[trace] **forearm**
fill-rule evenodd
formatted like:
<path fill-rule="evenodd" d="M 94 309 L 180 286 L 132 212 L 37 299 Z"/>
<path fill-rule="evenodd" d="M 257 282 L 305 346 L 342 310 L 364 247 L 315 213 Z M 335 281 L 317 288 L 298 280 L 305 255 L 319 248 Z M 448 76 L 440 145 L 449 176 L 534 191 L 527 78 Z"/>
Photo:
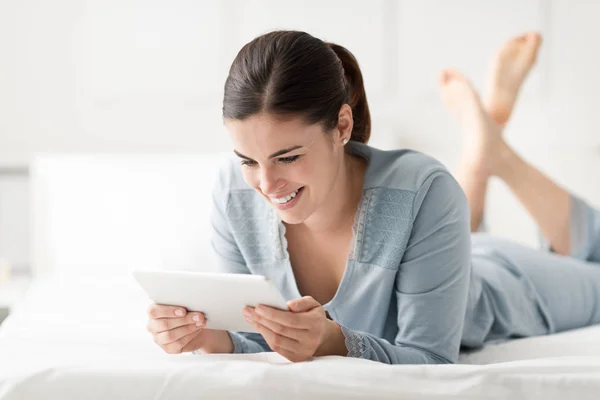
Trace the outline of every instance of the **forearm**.
<path fill-rule="evenodd" d="M 565 255 L 570 254 L 570 197 L 569 193 L 524 160 L 514 151 L 507 146 L 502 152 L 502 161 L 495 174 L 503 180 L 536 222 L 553 249 L 557 253 Z"/>
<path fill-rule="evenodd" d="M 345 356 L 349 353 L 345 343 L 345 337 L 340 326 L 336 323 L 334 321 L 328 320 L 328 327 L 326 331 L 327 332 L 325 338 L 323 342 L 316 351 L 315 356 L 325 356 L 332 355 Z"/>
<path fill-rule="evenodd" d="M 342 329 L 340 325 L 330 320 L 330 325 L 328 331 L 327 338 L 314 355 L 318 357 L 335 355 L 362 358 L 368 359 L 389 364 L 441 364 L 450 363 L 450 361 L 421 349 L 412 348 L 408 346 L 400 347 L 392 344 L 382 339 L 367 334 L 356 332 L 347 328 Z M 347 336 L 349 341 L 349 348 L 346 344 Z"/>
<path fill-rule="evenodd" d="M 322 354 L 325 355 L 342 355 L 350 357 L 359 358 L 390 364 L 443 364 L 452 363 L 452 361 L 430 352 L 426 350 L 414 347 L 408 344 L 402 345 L 396 345 L 391 343 L 386 340 L 367 333 L 355 331 L 345 327 L 339 330 L 342 334 L 342 338 L 347 344 L 347 348 L 344 344 L 344 354 Z"/>

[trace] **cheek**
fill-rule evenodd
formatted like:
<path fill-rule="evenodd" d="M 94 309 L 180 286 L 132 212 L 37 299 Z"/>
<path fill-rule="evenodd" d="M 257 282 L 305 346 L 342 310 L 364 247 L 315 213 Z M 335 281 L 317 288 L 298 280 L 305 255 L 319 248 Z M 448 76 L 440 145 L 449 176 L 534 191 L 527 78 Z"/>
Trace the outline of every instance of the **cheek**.
<path fill-rule="evenodd" d="M 332 162 L 332 157 L 328 154 L 326 154 L 311 166 L 311 173 L 315 180 L 321 182 L 325 183 L 330 184 L 332 179 L 335 175 L 337 165 Z"/>
<path fill-rule="evenodd" d="M 305 184 L 310 184 L 314 182 L 315 178 L 314 167 L 312 163 L 308 162 L 302 162 L 295 166 L 289 175 L 290 179 L 298 183 Z"/>

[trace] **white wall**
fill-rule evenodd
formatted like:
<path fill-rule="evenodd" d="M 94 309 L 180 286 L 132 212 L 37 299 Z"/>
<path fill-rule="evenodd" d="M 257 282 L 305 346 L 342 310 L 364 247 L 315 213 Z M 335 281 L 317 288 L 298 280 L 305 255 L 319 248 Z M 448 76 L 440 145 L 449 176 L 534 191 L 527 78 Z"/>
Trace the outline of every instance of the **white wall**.
<path fill-rule="evenodd" d="M 30 256 L 29 252 L 30 246 L 29 240 L 30 236 L 29 223 L 29 198 L 28 183 L 27 179 L 17 174 L 10 174 L 0 175 L 0 264 L 5 260 L 10 263 L 16 269 L 24 269 L 30 264 Z"/>
<path fill-rule="evenodd" d="M 451 64 L 469 75 L 477 87 L 482 89 L 489 59 L 505 38 L 528 29 L 540 30 L 545 37 L 538 64 L 525 85 L 515 116 L 505 132 L 510 142 L 530 160 L 566 186 L 600 205 L 600 136 L 594 116 L 600 90 L 600 58 L 593 42 L 600 32 L 595 18 L 600 14 L 600 3 L 591 1 L 543 0 L 480 1 L 476 0 L 371 0 L 310 0 L 299 2 L 275 0 L 178 1 L 142 0 L 4 0 L 0 4 L 0 167 L 27 166 L 35 152 L 209 152 L 229 149 L 228 138 L 221 125 L 220 108 L 222 86 L 230 64 L 238 49 L 258 34 L 276 28 L 301 29 L 349 48 L 355 53 L 363 69 L 374 121 L 372 144 L 383 148 L 410 147 L 431 153 L 453 168 L 460 148 L 461 134 L 440 105 L 436 83 L 437 71 Z M 0 253 L 15 263 L 28 262 L 27 225 L 27 180 L 0 175 Z M 488 218 L 493 232 L 532 244 L 535 226 L 501 184 L 492 182 Z"/>

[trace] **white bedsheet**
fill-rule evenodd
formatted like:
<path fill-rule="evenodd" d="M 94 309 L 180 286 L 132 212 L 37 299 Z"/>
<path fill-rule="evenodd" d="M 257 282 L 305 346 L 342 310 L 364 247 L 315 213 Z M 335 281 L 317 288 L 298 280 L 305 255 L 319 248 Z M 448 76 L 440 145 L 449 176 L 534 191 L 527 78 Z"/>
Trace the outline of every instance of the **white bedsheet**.
<path fill-rule="evenodd" d="M 102 399 L 283 398 L 287 400 L 313 398 L 404 398 L 421 399 L 510 398 L 545 399 L 557 398 L 600 399 L 600 326 L 550 336 L 518 340 L 488 347 L 482 351 L 461 355 L 462 365 L 419 366 L 390 366 L 368 361 L 338 357 L 324 357 L 310 362 L 293 364 L 274 353 L 250 355 L 166 355 L 154 344 L 146 330 L 146 308 L 149 302 L 129 277 L 109 279 L 74 278 L 64 279 L 56 278 L 34 284 L 26 297 L 0 329 L 0 399 Z"/>

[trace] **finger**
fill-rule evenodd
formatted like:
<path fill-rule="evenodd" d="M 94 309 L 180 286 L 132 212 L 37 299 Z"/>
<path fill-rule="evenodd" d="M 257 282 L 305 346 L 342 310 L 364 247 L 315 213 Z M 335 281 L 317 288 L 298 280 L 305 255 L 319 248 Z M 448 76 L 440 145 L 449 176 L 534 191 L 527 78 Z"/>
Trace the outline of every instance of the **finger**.
<path fill-rule="evenodd" d="M 148 315 L 152 318 L 179 318 L 183 317 L 187 314 L 187 310 L 185 308 L 176 306 L 160 305 L 152 302 L 148 309 Z"/>
<path fill-rule="evenodd" d="M 178 354 L 182 353 L 184 349 L 191 341 L 195 339 L 200 332 L 196 331 L 188 334 L 178 339 L 177 341 L 161 346 L 168 354 Z"/>
<path fill-rule="evenodd" d="M 309 360 L 312 357 L 307 357 L 301 354 L 291 352 L 284 349 L 280 350 L 276 352 L 281 355 L 291 362 L 301 362 Z"/>
<path fill-rule="evenodd" d="M 293 339 L 297 341 L 301 341 L 307 337 L 310 331 L 307 329 L 298 328 L 294 327 L 290 327 L 269 319 L 261 317 L 255 313 L 254 314 L 252 320 L 256 323 L 261 325 L 267 328 L 271 331 L 277 334 Z"/>
<path fill-rule="evenodd" d="M 159 333 L 154 335 L 155 342 L 160 345 L 164 345 L 176 342 L 183 337 L 193 332 L 196 332 L 202 328 L 198 327 L 194 324 L 190 324 Z"/>
<path fill-rule="evenodd" d="M 166 331 L 183 326 L 191 324 L 196 326 L 201 327 L 205 326 L 206 320 L 203 313 L 199 313 L 195 312 L 193 313 L 189 312 L 186 316 L 182 318 L 168 318 L 150 319 L 147 327 L 148 331 L 154 333 L 158 333 Z"/>
<path fill-rule="evenodd" d="M 311 296 L 304 296 L 304 297 L 292 300 L 287 303 L 289 308 L 293 312 L 303 312 L 308 311 L 316 307 L 320 307 L 322 305 Z"/>
<path fill-rule="evenodd" d="M 277 309 L 263 305 L 259 305 L 253 310 L 249 306 L 243 311 L 250 310 L 250 314 L 253 319 L 257 317 L 270 320 L 284 326 L 299 329 L 307 329 L 311 327 L 306 320 L 299 315 L 292 312 Z"/>
<path fill-rule="evenodd" d="M 249 321 L 259 332 L 263 337 L 272 350 L 279 352 L 279 350 L 286 350 L 290 352 L 295 353 L 301 346 L 300 342 L 294 339 L 280 335 L 272 331 L 267 327 L 261 324 L 254 322 Z"/>

